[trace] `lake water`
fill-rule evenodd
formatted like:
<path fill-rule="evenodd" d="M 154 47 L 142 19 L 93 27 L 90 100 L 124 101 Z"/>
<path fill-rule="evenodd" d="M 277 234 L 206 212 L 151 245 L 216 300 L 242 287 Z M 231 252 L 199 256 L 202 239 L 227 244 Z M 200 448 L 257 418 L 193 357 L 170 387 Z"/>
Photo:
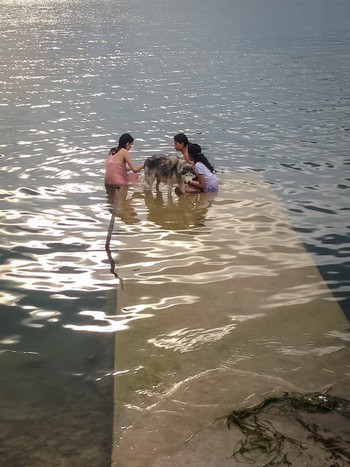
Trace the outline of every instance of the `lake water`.
<path fill-rule="evenodd" d="M 307 390 L 348 377 L 346 320 L 350 315 L 349 229 L 350 141 L 350 3 L 346 0 L 279 1 L 275 0 L 188 0 L 184 1 L 156 0 L 2 0 L 0 4 L 1 44 L 0 78 L 1 86 L 1 291 L 0 387 L 2 404 L 1 455 L 3 465 L 110 466 L 112 439 L 114 385 L 122 391 L 114 397 L 125 425 L 150 399 L 149 408 L 171 387 L 220 368 L 257 373 L 280 378 L 294 368 L 303 368 L 290 384 Z M 150 198 L 141 183 L 129 191 L 118 207 L 113 225 L 113 199 L 107 197 L 103 182 L 105 157 L 120 134 L 129 131 L 135 138 L 132 156 L 137 162 L 156 152 L 173 153 L 172 137 L 184 131 L 214 163 L 222 182 L 222 190 L 214 200 L 169 200 L 164 196 Z M 285 320 L 293 322 L 290 314 L 284 312 L 273 322 L 277 307 L 286 302 L 298 316 L 304 316 L 315 297 L 309 288 L 285 287 L 285 272 L 292 269 L 303 278 L 306 264 L 314 263 L 334 296 L 330 299 L 323 288 L 317 310 L 331 303 L 321 326 L 318 311 L 298 320 L 298 331 L 275 341 Z M 313 362 L 303 363 L 307 354 L 332 356 L 329 366 L 335 373 L 326 379 L 309 377 Z M 238 295 L 241 309 L 248 309 L 247 297 L 264 305 L 264 311 L 237 312 L 233 321 L 226 290 Z M 264 301 L 262 293 L 270 288 L 269 276 L 282 290 Z M 199 299 L 207 294 L 216 318 Z M 219 389 L 227 385 L 227 374 L 215 378 Z M 232 340 L 239 326 L 239 342 L 232 353 Z M 253 360 L 263 349 L 268 350 L 265 361 Z M 110 251 L 104 249 L 109 226 L 111 230 Z M 129 378 L 120 387 L 120 374 Z M 293 356 L 286 362 L 280 355 Z"/>

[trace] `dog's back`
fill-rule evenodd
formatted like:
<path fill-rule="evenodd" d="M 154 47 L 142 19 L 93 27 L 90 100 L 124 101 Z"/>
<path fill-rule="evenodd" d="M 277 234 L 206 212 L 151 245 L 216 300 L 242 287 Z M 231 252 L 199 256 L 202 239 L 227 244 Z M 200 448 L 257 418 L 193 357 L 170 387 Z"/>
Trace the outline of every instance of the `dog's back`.
<path fill-rule="evenodd" d="M 175 156 L 166 156 L 163 154 L 156 154 L 145 160 L 145 179 L 151 189 L 152 188 L 154 181 L 157 180 L 157 190 L 159 187 L 159 183 L 164 181 L 168 186 L 168 192 L 171 192 L 172 186 L 176 183 L 183 187 L 185 181 L 184 176 L 184 169 L 194 174 L 193 167 L 185 161 Z"/>
<path fill-rule="evenodd" d="M 155 169 L 160 165 L 163 163 L 165 163 L 168 157 L 166 155 L 162 154 L 154 154 L 154 155 L 146 159 L 145 164 L 145 170 L 150 171 Z"/>
<path fill-rule="evenodd" d="M 147 183 L 152 186 L 155 179 L 158 183 L 162 181 L 167 183 L 172 176 L 175 171 L 179 159 L 175 156 L 167 156 L 163 154 L 154 154 L 145 161 L 145 179 Z"/>

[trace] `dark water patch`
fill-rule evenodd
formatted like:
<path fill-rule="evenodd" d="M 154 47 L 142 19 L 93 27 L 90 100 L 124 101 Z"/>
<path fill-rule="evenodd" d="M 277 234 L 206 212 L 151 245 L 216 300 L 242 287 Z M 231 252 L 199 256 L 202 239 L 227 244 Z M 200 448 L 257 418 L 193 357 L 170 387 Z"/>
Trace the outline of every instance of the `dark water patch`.
<path fill-rule="evenodd" d="M 1 309 L 0 317 L 2 338 L 0 340 L 0 362 L 8 377 L 0 380 L 0 392 L 2 403 L 1 455 L 4 465 L 65 465 L 70 466 L 93 465 L 104 467 L 109 465 L 111 452 L 113 403 L 113 380 L 103 376 L 113 372 L 114 340 L 113 336 L 84 333 L 76 333 L 62 328 L 62 322 L 51 323 L 39 318 L 40 313 L 36 307 L 35 296 L 27 295 L 18 300 L 21 306 L 9 306 Z M 36 297 L 40 310 L 45 311 L 44 293 Z M 31 322 L 27 320 L 30 308 L 36 312 Z M 22 330 L 20 336 L 13 333 L 19 330 L 19 323 Z M 71 314 L 72 308 L 67 306 L 67 315 Z"/>
<path fill-rule="evenodd" d="M 313 228 L 296 227 L 294 227 L 294 229 L 296 232 L 305 233 L 312 233 L 316 230 Z M 294 212 L 298 212 L 297 210 L 293 210 Z M 299 212 L 301 212 L 300 210 Z"/>
<path fill-rule="evenodd" d="M 57 268 L 56 271 L 59 274 L 67 274 L 84 273 L 89 272 L 89 269 L 79 268 L 81 267 L 67 266 L 61 266 Z"/>
<path fill-rule="evenodd" d="M 302 214 L 303 212 L 303 210 L 298 208 L 289 208 L 289 211 L 293 213 Z"/>
<path fill-rule="evenodd" d="M 332 210 L 323 208 L 319 206 L 306 205 L 304 201 L 304 209 L 314 211 L 321 213 L 328 214 L 336 215 L 336 212 Z"/>
<path fill-rule="evenodd" d="M 22 194 L 30 196 L 40 196 L 40 192 L 36 190 L 29 188 L 22 187 L 17 190 L 17 194 L 22 195 Z"/>
<path fill-rule="evenodd" d="M 83 312 L 87 310 L 96 310 L 96 314 L 104 315 L 103 310 L 101 313 L 101 303 L 103 297 L 88 299 L 83 301 L 79 296 L 73 296 L 68 299 L 61 299 L 59 302 L 51 297 L 49 293 L 42 292 L 31 298 L 28 294 L 16 292 L 17 294 L 12 293 L 13 303 L 9 305 L 3 305 L 0 316 L 2 339 L 6 339 L 9 335 L 18 334 L 18 342 L 26 341 L 35 343 L 38 337 L 42 337 L 45 333 L 55 329 L 58 335 L 62 333 L 62 328 L 78 324 L 96 324 L 96 320 L 89 315 L 84 316 Z M 7 294 L 12 294 L 9 288 Z M 93 311 L 89 312 L 93 315 Z"/>
<path fill-rule="evenodd" d="M 1 199 L 5 200 L 10 198 L 12 194 L 9 192 L 7 192 L 3 190 L 2 191 L 0 194 L 0 199 Z"/>
<path fill-rule="evenodd" d="M 77 225 L 78 221 L 79 223 L 83 223 L 94 224 L 99 222 L 96 219 L 90 218 L 70 217 L 66 217 L 64 220 L 57 222 L 57 225 L 64 226 L 73 225 Z"/>
<path fill-rule="evenodd" d="M 53 242 L 49 242 L 45 245 L 52 251 L 56 252 L 56 253 L 60 251 L 63 252 L 78 252 L 83 250 L 84 252 L 86 249 L 86 244 L 82 244 L 74 243 L 73 244 L 61 243 Z"/>
<path fill-rule="evenodd" d="M 300 171 L 304 170 L 300 167 L 295 166 L 295 164 L 291 164 L 281 163 L 280 165 L 283 167 L 299 171 Z"/>
<path fill-rule="evenodd" d="M 22 353 L 0 354 L 3 366 L 12 368 L 12 377 L 0 383 L 0 391 L 2 399 L 2 409 L 1 452 L 3 464 L 20 466 L 37 465 L 68 465 L 72 466 L 91 465 L 105 467 L 110 463 L 112 427 L 112 380 L 104 378 L 99 384 L 95 378 L 71 375 L 63 373 L 53 366 L 49 360 Z"/>
<path fill-rule="evenodd" d="M 267 169 L 259 168 L 251 168 L 250 170 L 254 172 L 258 172 L 257 173 L 261 172 L 265 172 L 266 170 Z"/>
<path fill-rule="evenodd" d="M 306 165 L 310 166 L 314 168 L 318 168 L 322 166 L 321 165 L 317 163 L 311 162 L 303 162 L 304 165 Z"/>
<path fill-rule="evenodd" d="M 20 332 L 19 329 L 18 324 L 22 321 L 28 316 L 25 311 L 18 307 L 10 306 L 2 304 L 1 308 L 0 319 L 0 330 L 1 342 L 7 340 L 10 336 L 16 335 L 16 342 L 20 336 L 17 334 Z M 20 295 L 17 296 L 20 297 Z"/>
<path fill-rule="evenodd" d="M 44 231 L 44 229 L 36 228 L 32 228 L 28 226 L 21 225 L 15 224 L 17 225 L 12 224 L 14 225 L 8 225 L 6 228 L 2 229 L 4 233 L 10 234 L 23 233 L 37 234 Z"/>
<path fill-rule="evenodd" d="M 350 263 L 349 259 L 350 255 L 350 251 L 349 244 L 350 240 L 349 236 L 341 235 L 335 234 L 318 237 L 314 243 L 304 243 L 305 248 L 314 255 L 319 272 L 328 285 L 334 296 L 338 300 L 339 304 L 347 318 L 350 320 Z"/>
<path fill-rule="evenodd" d="M 325 235 L 324 237 L 320 237 L 318 240 L 323 244 L 342 245 L 348 245 L 349 241 L 349 236 L 342 235 L 340 234 L 335 233 L 333 234 Z"/>
<path fill-rule="evenodd" d="M 18 248 L 14 247 L 13 249 L 3 248 L 0 249 L 0 253 L 1 259 L 3 264 L 7 263 L 12 260 L 16 260 L 20 259 L 25 260 L 33 260 L 34 257 L 38 254 L 42 252 L 42 250 L 32 251 L 32 249 L 27 249 L 18 247 Z"/>

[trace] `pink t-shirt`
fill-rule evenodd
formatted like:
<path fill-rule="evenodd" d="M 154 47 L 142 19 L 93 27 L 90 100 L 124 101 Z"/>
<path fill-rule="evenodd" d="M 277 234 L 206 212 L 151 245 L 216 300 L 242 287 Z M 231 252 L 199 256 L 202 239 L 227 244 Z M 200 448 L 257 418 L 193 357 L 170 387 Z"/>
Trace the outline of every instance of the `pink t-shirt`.
<path fill-rule="evenodd" d="M 115 162 L 114 155 L 109 155 L 106 162 L 105 183 L 109 185 L 120 186 L 128 185 L 138 180 L 138 174 L 131 172 L 128 173 L 125 164 L 121 165 Z"/>

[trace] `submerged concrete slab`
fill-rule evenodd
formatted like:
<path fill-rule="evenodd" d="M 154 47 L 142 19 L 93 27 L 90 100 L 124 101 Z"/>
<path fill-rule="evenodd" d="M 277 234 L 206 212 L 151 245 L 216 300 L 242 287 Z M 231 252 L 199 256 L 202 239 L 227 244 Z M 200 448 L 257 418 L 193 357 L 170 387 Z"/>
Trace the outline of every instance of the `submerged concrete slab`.
<path fill-rule="evenodd" d="M 117 319 L 120 323 L 120 332 L 116 332 L 114 446 L 112 463 L 114 467 L 232 466 L 240 464 L 230 457 L 234 446 L 240 435 L 224 427 L 223 418 L 211 424 L 216 417 L 222 417 L 231 410 L 251 405 L 269 395 L 290 391 L 311 392 L 333 385 L 338 394 L 346 397 L 349 392 L 349 361 L 347 320 L 291 226 L 280 202 L 268 185 L 256 175 L 237 174 L 232 178 L 222 177 L 220 192 L 215 198 L 206 195 L 170 200 L 165 195 L 151 196 L 136 189 L 120 197 L 113 240 L 118 245 L 117 266 L 120 282 L 117 294 Z M 338 420 L 339 430 L 348 436 L 348 425 Z M 320 467 L 319 452 L 315 449 L 312 453 L 316 465 Z M 189 441 L 185 442 L 196 430 L 202 430 Z"/>

